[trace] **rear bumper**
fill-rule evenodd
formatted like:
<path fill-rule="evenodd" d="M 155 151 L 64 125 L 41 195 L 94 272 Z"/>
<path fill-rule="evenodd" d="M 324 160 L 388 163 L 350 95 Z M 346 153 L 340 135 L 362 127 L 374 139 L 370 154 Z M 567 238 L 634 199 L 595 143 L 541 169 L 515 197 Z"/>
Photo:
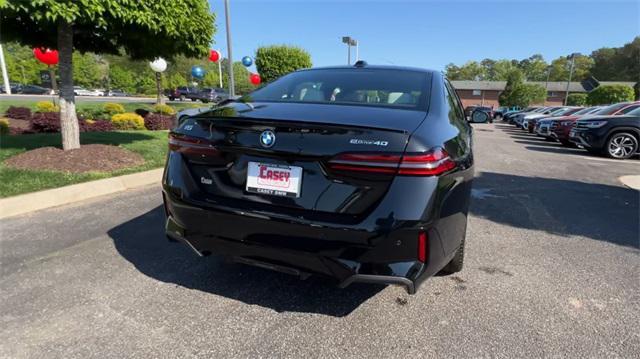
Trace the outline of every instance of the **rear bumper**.
<path fill-rule="evenodd" d="M 304 279 L 310 275 L 318 275 L 334 278 L 341 288 L 357 282 L 400 285 L 410 294 L 414 293 L 422 281 L 435 274 L 449 261 L 453 254 L 446 255 L 437 228 L 425 229 L 428 237 L 428 252 L 426 264 L 417 260 L 417 236 L 421 227 L 412 227 L 405 222 L 402 229 L 389 233 L 367 236 L 372 239 L 364 242 L 355 240 L 363 236 L 355 229 L 342 228 L 340 240 L 331 240 L 332 230 L 311 229 L 303 231 L 295 225 L 278 222 L 272 218 L 262 218 L 189 205 L 165 193 L 165 207 L 167 211 L 166 234 L 171 239 L 185 243 L 200 256 L 215 254 L 237 262 L 290 274 Z M 206 223 L 211 230 L 203 231 L 193 231 L 179 221 L 186 218 L 189 222 L 198 221 Z M 223 235 L 228 233 L 222 226 L 236 228 L 235 239 Z M 287 237 L 273 232 L 272 228 L 277 228 L 280 233 L 290 233 Z M 349 237 L 354 238 L 352 243 L 344 239 Z"/>

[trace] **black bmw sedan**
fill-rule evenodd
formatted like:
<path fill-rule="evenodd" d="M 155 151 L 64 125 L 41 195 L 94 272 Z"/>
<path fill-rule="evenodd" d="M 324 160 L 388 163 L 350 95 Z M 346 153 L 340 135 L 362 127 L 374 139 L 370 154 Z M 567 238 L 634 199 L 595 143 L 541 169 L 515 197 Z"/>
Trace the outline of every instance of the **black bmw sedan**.
<path fill-rule="evenodd" d="M 163 178 L 163 195 L 166 214 L 166 232 L 169 239 L 184 242 L 200 255 L 221 255 L 235 261 L 300 276 L 321 275 L 336 278 L 341 288 L 357 281 L 401 285 L 411 294 L 424 279 L 439 272 L 452 273 L 462 269 L 469 201 L 473 172 L 472 131 L 465 118 L 461 103 L 447 79 L 439 72 L 413 68 L 372 66 L 359 62 L 353 67 L 336 67 L 302 70 L 287 75 L 235 101 L 228 100 L 220 106 L 187 118 L 169 134 L 169 151 Z"/>

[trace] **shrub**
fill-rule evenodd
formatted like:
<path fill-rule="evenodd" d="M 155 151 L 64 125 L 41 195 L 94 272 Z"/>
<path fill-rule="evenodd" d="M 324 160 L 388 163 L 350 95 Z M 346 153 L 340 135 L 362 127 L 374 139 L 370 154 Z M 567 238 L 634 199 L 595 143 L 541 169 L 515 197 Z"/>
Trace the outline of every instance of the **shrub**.
<path fill-rule="evenodd" d="M 9 133 L 9 120 L 4 118 L 0 118 L 0 135 L 4 135 Z"/>
<path fill-rule="evenodd" d="M 174 126 L 175 120 L 175 116 L 171 116 L 154 113 L 151 113 L 144 117 L 144 121 L 145 127 L 149 130 L 165 130 L 170 129 Z"/>
<path fill-rule="evenodd" d="M 60 117 L 59 113 L 55 112 L 37 112 L 32 115 L 31 121 L 31 128 L 33 132 L 38 133 L 51 133 L 60 132 Z"/>
<path fill-rule="evenodd" d="M 587 94 L 581 93 L 572 93 L 568 95 L 567 101 L 567 105 L 572 106 L 582 106 L 586 105 L 587 101 Z"/>
<path fill-rule="evenodd" d="M 30 109 L 25 107 L 19 107 L 11 106 L 7 109 L 6 113 L 6 117 L 13 118 L 11 119 L 26 120 L 30 120 L 32 114 Z"/>
<path fill-rule="evenodd" d="M 103 107 L 103 111 L 108 114 L 111 115 L 124 113 L 125 111 L 124 107 L 120 104 L 116 103 L 106 103 Z"/>
<path fill-rule="evenodd" d="M 107 132 L 115 130 L 113 123 L 110 121 L 104 121 L 100 120 L 96 121 L 92 120 L 82 120 L 78 123 L 80 123 L 80 132 Z"/>
<path fill-rule="evenodd" d="M 595 89 L 590 92 L 587 96 L 587 102 L 591 105 L 611 104 L 620 102 L 631 101 L 634 99 L 634 91 L 631 87 L 623 85 L 601 85 Z"/>
<path fill-rule="evenodd" d="M 280 46 L 275 46 L 261 47 L 257 49 L 255 62 L 257 70 L 264 82 L 270 82 L 288 73 L 304 68 L 308 68 L 312 66 L 310 54 L 302 48 L 282 45 Z"/>
<path fill-rule="evenodd" d="M 36 103 L 36 111 L 39 112 L 59 112 L 59 107 L 54 104 L 53 102 L 45 101 L 40 101 Z"/>
<path fill-rule="evenodd" d="M 153 107 L 153 111 L 154 113 L 158 113 L 164 115 L 174 115 L 176 114 L 176 110 L 170 106 L 165 104 L 158 104 Z"/>
<path fill-rule="evenodd" d="M 145 130 L 144 118 L 139 115 L 134 113 L 124 113 L 122 114 L 116 114 L 112 116 L 111 121 L 116 129 L 123 130 Z"/>

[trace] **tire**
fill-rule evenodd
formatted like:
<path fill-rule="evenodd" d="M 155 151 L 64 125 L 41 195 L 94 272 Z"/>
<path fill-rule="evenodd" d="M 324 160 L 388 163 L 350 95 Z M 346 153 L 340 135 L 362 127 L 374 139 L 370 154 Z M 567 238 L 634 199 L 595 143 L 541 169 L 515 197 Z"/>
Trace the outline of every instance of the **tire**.
<path fill-rule="evenodd" d="M 574 145 L 571 141 L 564 139 L 562 140 L 560 140 L 560 142 L 563 146 L 568 147 L 576 147 L 575 144 Z"/>
<path fill-rule="evenodd" d="M 632 134 L 628 132 L 618 132 L 611 135 L 607 141 L 605 146 L 604 153 L 609 157 L 615 159 L 627 159 L 633 156 L 637 152 L 638 148 L 638 138 Z"/>
<path fill-rule="evenodd" d="M 169 97 L 170 102 L 171 101 L 174 101 L 175 99 L 175 97 Z"/>
<path fill-rule="evenodd" d="M 451 261 L 441 270 L 442 273 L 447 274 L 451 274 L 459 272 L 463 269 L 464 257 L 465 240 L 463 239 L 460 245 Z"/>

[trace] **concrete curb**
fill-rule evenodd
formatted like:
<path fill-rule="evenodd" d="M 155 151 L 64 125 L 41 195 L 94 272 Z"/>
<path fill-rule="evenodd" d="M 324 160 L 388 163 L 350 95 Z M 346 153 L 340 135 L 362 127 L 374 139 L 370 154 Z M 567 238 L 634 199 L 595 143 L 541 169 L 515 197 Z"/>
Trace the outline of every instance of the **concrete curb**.
<path fill-rule="evenodd" d="M 623 176 L 618 179 L 623 183 L 623 184 L 632 189 L 634 189 L 640 191 L 640 175 L 626 175 L 628 176 Z"/>
<path fill-rule="evenodd" d="M 110 178 L 81 183 L 53 189 L 36 192 L 0 199 L 0 219 L 48 208 L 72 203 L 105 195 L 161 182 L 163 168 L 153 170 Z"/>

